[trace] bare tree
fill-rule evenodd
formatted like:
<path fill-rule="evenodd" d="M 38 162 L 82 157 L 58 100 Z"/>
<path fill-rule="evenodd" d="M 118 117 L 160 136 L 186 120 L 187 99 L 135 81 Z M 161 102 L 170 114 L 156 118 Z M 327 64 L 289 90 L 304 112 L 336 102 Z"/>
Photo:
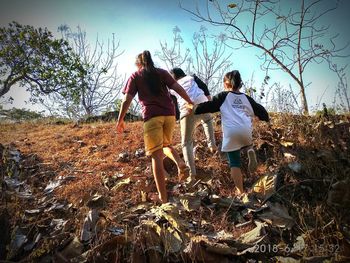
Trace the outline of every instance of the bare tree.
<path fill-rule="evenodd" d="M 43 104 L 52 111 L 53 109 L 71 117 L 75 116 L 78 117 L 87 116 L 99 113 L 115 102 L 121 90 L 126 77 L 119 74 L 118 69 L 117 58 L 124 52 L 119 50 L 119 42 L 117 42 L 113 33 L 112 39 L 108 39 L 107 45 L 96 37 L 95 44 L 91 46 L 86 37 L 86 32 L 77 26 L 77 31 L 73 32 L 67 25 L 61 25 L 58 29 L 64 39 L 67 40 L 74 51 L 80 58 L 86 71 L 86 75 L 80 79 L 79 85 L 81 93 L 79 102 L 75 102 L 69 99 L 64 98 L 56 94 L 51 95 L 48 100 L 44 100 Z"/>
<path fill-rule="evenodd" d="M 225 44 L 227 38 L 224 33 L 217 37 L 211 37 L 206 33 L 207 29 L 201 26 L 200 30 L 193 35 L 191 48 L 186 48 L 185 56 L 181 56 L 182 52 L 182 47 L 183 41 L 181 37 L 179 28 L 175 26 L 174 33 L 173 43 L 169 44 L 167 42 L 161 43 L 161 52 L 157 52 L 158 58 L 164 62 L 169 69 L 176 67 L 182 67 L 184 64 L 184 71 L 195 74 L 207 85 L 210 91 L 217 91 L 218 87 L 222 81 L 222 77 L 231 63 L 229 59 L 232 54 L 227 54 Z M 193 50 L 192 57 L 189 52 Z M 167 49 L 170 45 L 172 49 Z"/>
<path fill-rule="evenodd" d="M 336 89 L 334 99 L 334 107 L 339 106 L 341 111 L 346 112 L 350 112 L 350 97 L 345 70 L 347 66 L 347 65 L 343 67 L 338 67 L 337 64 L 333 63 L 329 60 L 329 66 L 332 71 L 335 72 L 338 78 L 337 88 Z M 337 102 L 339 99 L 339 105 Z"/>
<path fill-rule="evenodd" d="M 200 22 L 207 22 L 213 25 L 225 27 L 229 38 L 232 40 L 232 44 L 237 43 L 239 47 L 254 47 L 261 51 L 262 68 L 267 71 L 268 76 L 268 70 L 281 69 L 289 75 L 297 84 L 300 90 L 300 94 L 303 111 L 306 115 L 309 110 L 305 93 L 305 89 L 310 83 L 305 82 L 304 75 L 305 70 L 310 63 L 321 63 L 331 57 L 343 57 L 341 53 L 346 47 L 337 48 L 335 42 L 338 35 L 331 36 L 327 35 L 329 26 L 320 25 L 321 18 L 333 11 L 338 7 L 338 1 L 333 1 L 323 5 L 324 1 L 320 0 L 314 0 L 310 1 L 302 0 L 298 1 L 299 7 L 295 2 L 276 0 L 241 0 L 234 4 L 224 5 L 222 1 L 214 0 L 208 0 L 205 10 L 201 10 L 198 6 L 195 10 L 188 9 L 182 6 L 182 8 L 191 14 Z M 293 6 L 288 10 L 287 5 Z"/>
<path fill-rule="evenodd" d="M 294 113 L 301 113 L 301 108 L 298 103 L 297 100 L 297 95 L 289 85 L 289 89 L 284 88 L 282 84 L 280 83 L 276 83 L 276 82 L 269 86 L 265 99 L 266 106 L 268 110 L 273 112 Z"/>
<path fill-rule="evenodd" d="M 285 88 L 282 84 L 278 82 L 270 83 L 270 78 L 267 74 L 259 88 L 255 83 L 254 72 L 253 72 L 250 79 L 244 82 L 243 85 L 244 92 L 258 102 L 262 104 L 269 110 L 273 112 L 296 113 L 300 113 L 303 111 L 299 105 L 297 98 L 299 94 L 294 93 L 296 92 L 289 85 L 289 89 Z"/>
<path fill-rule="evenodd" d="M 227 54 L 225 47 L 225 42 L 227 38 L 225 34 L 221 34 L 217 37 L 210 37 L 207 33 L 207 29 L 202 25 L 199 32 L 194 34 L 192 41 L 194 50 L 194 57 L 191 61 L 190 69 L 194 73 L 207 85 L 210 91 L 218 91 L 219 86 L 222 82 L 223 76 L 226 72 L 231 64 L 230 60 L 231 54 Z"/>
<path fill-rule="evenodd" d="M 169 70 L 175 67 L 180 67 L 185 63 L 188 61 L 190 51 L 187 48 L 183 53 L 182 46 L 183 42 L 184 42 L 181 36 L 181 31 L 179 27 L 175 26 L 173 30 L 173 40 L 171 44 L 165 41 L 164 42 L 160 41 L 161 50 L 156 52 L 155 54 L 160 60 L 164 62 L 168 70 Z"/>

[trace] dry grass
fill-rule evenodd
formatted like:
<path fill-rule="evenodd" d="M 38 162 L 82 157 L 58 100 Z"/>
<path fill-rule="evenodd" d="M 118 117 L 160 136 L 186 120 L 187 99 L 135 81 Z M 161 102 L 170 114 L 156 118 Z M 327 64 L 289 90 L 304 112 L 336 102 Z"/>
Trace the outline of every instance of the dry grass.
<path fill-rule="evenodd" d="M 138 149 L 143 147 L 142 122 L 127 123 L 126 133 L 118 136 L 115 131 L 115 123 L 99 123 L 76 125 L 70 124 L 60 125 L 36 123 L 4 124 L 0 125 L 0 144 L 11 145 L 21 151 L 23 158 L 24 176 L 32 177 L 31 184 L 36 187 L 33 194 L 38 194 L 49 181 L 61 176 L 75 176 L 75 180 L 63 185 L 55 194 L 58 199 L 65 199 L 79 209 L 93 194 L 98 193 L 107 197 L 108 204 L 105 214 L 110 224 L 120 224 L 117 219 L 119 214 L 141 203 L 140 185 L 149 182 L 148 193 L 156 192 L 150 168 L 150 158 L 132 158 L 127 162 L 118 161 L 118 154 L 125 151 L 133 154 Z M 274 197 L 286 205 L 296 221 L 292 236 L 304 235 L 305 242 L 310 249 L 304 251 L 304 256 L 321 256 L 327 252 L 319 250 L 319 243 L 328 248 L 332 245 L 343 246 L 339 233 L 342 226 L 350 223 L 348 211 L 340 210 L 326 204 L 327 194 L 333 182 L 348 178 L 350 170 L 349 116 L 334 117 L 330 124 L 345 123 L 337 125 L 325 125 L 325 120 L 310 117 L 279 115 L 273 115 L 271 125 L 256 122 L 254 132 L 255 144 L 260 165 L 256 173 L 250 176 L 244 167 L 245 187 L 250 187 L 257 178 L 268 173 L 279 173 L 283 179 L 283 186 Z M 199 159 L 196 163 L 201 178 L 212 178 L 212 191 L 217 195 L 227 197 L 233 195 L 233 185 L 227 164 L 217 156 L 212 156 L 203 143 L 205 137 L 200 127 L 195 134 L 198 145 L 203 145 L 198 150 Z M 228 213 L 226 208 L 216 211 L 201 207 L 200 211 L 190 214 L 194 219 L 209 221 L 211 230 L 218 231 L 224 230 L 231 233 L 236 237 L 252 229 L 252 224 L 238 229 L 233 226 L 234 214 Z M 123 191 L 108 191 L 102 184 L 102 178 L 109 177 L 118 174 L 124 174 L 124 178 L 132 177 L 132 183 L 123 187 Z M 13 226 L 19 222 L 23 212 L 23 207 L 28 204 L 18 201 L 12 205 L 11 218 Z M 287 167 L 289 161 L 285 157 L 286 153 L 294 155 L 296 161 L 302 165 L 302 173 L 295 173 Z M 274 233 L 270 237 L 273 242 L 286 242 L 293 240 L 293 237 L 284 238 L 282 234 Z M 180 141 L 179 127 L 177 124 L 173 144 L 178 145 Z M 216 125 L 216 140 L 221 141 L 220 126 Z M 173 173 L 168 187 L 175 184 L 176 179 Z M 132 229 L 134 223 L 132 221 L 122 223 Z M 246 168 L 247 158 L 243 154 L 243 163 Z M 283 142 L 289 142 L 289 146 L 283 146 Z M 167 169 L 174 172 L 171 166 Z"/>

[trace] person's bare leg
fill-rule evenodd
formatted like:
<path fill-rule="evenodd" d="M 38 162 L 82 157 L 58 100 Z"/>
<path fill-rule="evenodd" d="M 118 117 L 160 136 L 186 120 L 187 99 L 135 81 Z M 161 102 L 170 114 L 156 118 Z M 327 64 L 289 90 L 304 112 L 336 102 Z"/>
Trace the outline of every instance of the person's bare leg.
<path fill-rule="evenodd" d="M 187 167 L 185 163 L 180 157 L 179 155 L 173 147 L 169 146 L 163 148 L 163 153 L 175 163 L 177 167 L 178 171 L 178 175 L 180 180 L 185 179 L 182 177 L 188 176 L 184 174 L 185 170 L 187 170 Z"/>
<path fill-rule="evenodd" d="M 162 203 L 166 203 L 168 201 L 166 189 L 165 178 L 165 171 L 163 163 L 163 152 L 161 149 L 156 151 L 151 154 L 152 160 L 152 168 L 155 181 L 159 196 L 159 198 Z"/>
<path fill-rule="evenodd" d="M 238 193 L 238 194 L 242 194 L 244 192 L 243 185 L 243 176 L 240 168 L 236 167 L 231 167 L 231 176 L 234 182 L 236 189 Z"/>

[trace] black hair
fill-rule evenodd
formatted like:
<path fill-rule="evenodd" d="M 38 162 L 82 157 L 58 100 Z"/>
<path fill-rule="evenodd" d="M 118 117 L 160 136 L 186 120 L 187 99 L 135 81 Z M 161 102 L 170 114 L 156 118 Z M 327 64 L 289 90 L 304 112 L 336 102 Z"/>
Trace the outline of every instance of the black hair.
<path fill-rule="evenodd" d="M 182 69 L 180 68 L 174 68 L 170 70 L 170 73 L 174 78 L 176 80 L 180 79 L 186 76 L 186 75 Z"/>
<path fill-rule="evenodd" d="M 231 83 L 233 88 L 240 89 L 243 83 L 241 77 L 240 72 L 238 70 L 234 70 L 225 74 L 223 81 L 225 82 L 228 81 Z"/>
<path fill-rule="evenodd" d="M 153 95 L 158 96 L 164 91 L 164 87 L 161 82 L 160 77 L 154 65 L 151 55 L 149 51 L 146 50 L 142 52 L 141 59 L 141 64 L 143 68 L 143 75 L 145 78 L 150 90 Z"/>

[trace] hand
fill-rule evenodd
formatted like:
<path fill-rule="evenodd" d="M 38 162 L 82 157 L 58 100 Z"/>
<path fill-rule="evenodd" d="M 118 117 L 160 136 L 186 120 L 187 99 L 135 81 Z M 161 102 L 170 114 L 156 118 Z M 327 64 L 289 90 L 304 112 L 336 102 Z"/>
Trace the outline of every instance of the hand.
<path fill-rule="evenodd" d="M 187 103 L 186 102 L 185 107 L 187 110 L 188 114 L 192 113 L 194 105 L 189 103 Z"/>
<path fill-rule="evenodd" d="M 123 132 L 125 128 L 125 124 L 124 120 L 121 120 L 117 122 L 117 128 L 116 126 L 117 132 L 117 133 L 121 133 Z"/>
<path fill-rule="evenodd" d="M 193 103 L 186 103 L 185 105 L 186 109 L 191 110 L 193 109 L 194 105 Z"/>

